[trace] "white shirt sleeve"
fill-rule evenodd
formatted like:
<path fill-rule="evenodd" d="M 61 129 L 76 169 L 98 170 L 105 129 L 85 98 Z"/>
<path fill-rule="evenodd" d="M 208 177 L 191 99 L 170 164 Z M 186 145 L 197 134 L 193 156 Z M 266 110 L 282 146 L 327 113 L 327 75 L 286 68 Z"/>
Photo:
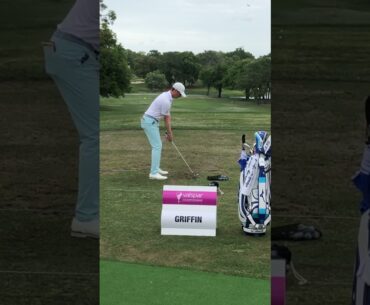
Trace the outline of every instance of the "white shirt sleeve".
<path fill-rule="evenodd" d="M 161 103 L 161 115 L 165 115 L 166 116 L 170 115 L 170 113 L 171 103 L 168 101 L 164 101 L 166 102 Z"/>

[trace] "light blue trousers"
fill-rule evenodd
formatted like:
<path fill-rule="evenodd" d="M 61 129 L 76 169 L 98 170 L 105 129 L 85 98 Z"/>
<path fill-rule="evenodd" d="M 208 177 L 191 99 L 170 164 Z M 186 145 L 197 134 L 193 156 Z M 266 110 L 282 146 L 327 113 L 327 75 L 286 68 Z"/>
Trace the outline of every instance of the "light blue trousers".
<path fill-rule="evenodd" d="M 97 55 L 90 49 L 77 43 L 53 36 L 54 46 L 44 46 L 46 72 L 51 76 L 58 88 L 64 100 L 67 105 L 78 133 L 80 142 L 79 149 L 79 164 L 78 195 L 76 207 L 75 216 L 79 221 L 89 221 L 99 218 L 99 66 Z"/>
<path fill-rule="evenodd" d="M 162 143 L 159 130 L 159 122 L 149 117 L 144 116 L 141 120 L 141 126 L 144 130 L 145 133 L 152 148 L 151 159 L 151 167 L 150 174 L 157 174 L 160 167 L 162 144 Z"/>

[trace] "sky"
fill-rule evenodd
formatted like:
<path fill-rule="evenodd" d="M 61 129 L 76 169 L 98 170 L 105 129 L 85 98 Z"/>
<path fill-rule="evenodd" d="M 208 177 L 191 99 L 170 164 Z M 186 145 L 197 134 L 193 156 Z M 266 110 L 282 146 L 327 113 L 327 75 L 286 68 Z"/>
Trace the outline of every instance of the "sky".
<path fill-rule="evenodd" d="M 270 38 L 271 34 L 271 23 L 270 19 L 271 5 L 271 0 L 105 0 L 104 2 L 110 10 L 114 10 L 118 16 L 112 28 L 117 35 L 118 41 L 127 49 L 137 52 L 142 51 L 147 53 L 151 50 L 156 50 L 162 53 L 170 51 L 191 51 L 196 54 L 209 50 L 228 52 L 240 47 L 257 57 L 269 54 L 271 50 Z"/>

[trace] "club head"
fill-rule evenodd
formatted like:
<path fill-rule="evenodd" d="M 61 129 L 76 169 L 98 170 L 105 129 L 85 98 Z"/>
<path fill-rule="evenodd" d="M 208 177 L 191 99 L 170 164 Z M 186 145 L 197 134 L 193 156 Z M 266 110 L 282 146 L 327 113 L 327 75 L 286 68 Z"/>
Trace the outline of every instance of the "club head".
<path fill-rule="evenodd" d="M 224 195 L 224 193 L 221 189 L 219 185 L 219 182 L 215 181 L 213 181 L 209 183 L 209 186 L 216 186 L 217 188 L 217 190 L 220 195 Z"/>
<path fill-rule="evenodd" d="M 199 174 L 198 173 L 194 173 L 186 172 L 188 173 L 184 173 L 182 177 L 186 179 L 190 179 L 195 180 L 199 177 Z"/>
<path fill-rule="evenodd" d="M 217 181 L 213 181 L 209 183 L 209 186 L 216 186 L 218 188 L 219 187 L 219 183 Z"/>

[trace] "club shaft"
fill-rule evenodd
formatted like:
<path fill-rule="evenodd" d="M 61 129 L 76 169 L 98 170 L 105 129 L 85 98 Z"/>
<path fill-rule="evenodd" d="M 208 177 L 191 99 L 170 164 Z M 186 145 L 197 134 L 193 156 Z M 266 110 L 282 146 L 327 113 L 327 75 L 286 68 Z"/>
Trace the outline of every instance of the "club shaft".
<path fill-rule="evenodd" d="M 194 175 L 194 173 L 192 169 L 190 168 L 189 164 L 188 164 L 183 156 L 173 141 L 171 142 L 174 147 L 182 159 L 189 169 L 192 174 Z"/>

